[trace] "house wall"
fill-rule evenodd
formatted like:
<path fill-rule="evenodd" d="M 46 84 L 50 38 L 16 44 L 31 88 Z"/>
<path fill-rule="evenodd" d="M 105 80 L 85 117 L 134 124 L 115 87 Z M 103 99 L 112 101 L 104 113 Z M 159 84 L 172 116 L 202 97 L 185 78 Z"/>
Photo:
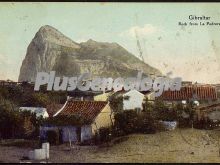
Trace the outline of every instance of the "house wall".
<path fill-rule="evenodd" d="M 91 126 L 92 126 L 92 134 L 94 135 L 97 130 L 102 127 L 108 127 L 112 125 L 112 123 L 113 121 L 114 123 L 113 115 L 111 115 L 111 109 L 108 103 L 103 109 L 99 115 L 98 115 L 94 121 Z M 111 117 L 112 119 L 112 120 L 111 122 Z"/>
<path fill-rule="evenodd" d="M 46 135 L 47 131 L 52 130 L 56 130 L 59 128 L 56 126 L 40 126 L 40 138 L 42 139 L 46 139 Z"/>
<path fill-rule="evenodd" d="M 62 129 L 62 138 L 63 142 L 69 142 L 69 140 L 72 142 L 77 142 L 77 127 L 71 126 L 60 126 L 62 127 L 54 126 L 41 126 L 40 129 L 40 136 L 42 139 L 46 139 L 46 135 L 47 131 L 51 130 L 55 130 Z M 81 142 L 91 139 L 93 135 L 92 132 L 92 126 L 90 125 L 85 125 L 81 127 Z"/>
<path fill-rule="evenodd" d="M 93 134 L 92 133 L 92 126 L 90 125 L 84 125 L 86 126 L 82 126 L 81 129 L 81 142 L 91 139 Z"/>
<path fill-rule="evenodd" d="M 66 126 L 62 127 L 62 138 L 63 142 L 69 142 L 69 140 L 73 142 L 77 142 L 77 133 L 76 132 L 77 128 L 73 126 Z"/>
<path fill-rule="evenodd" d="M 142 105 L 144 97 L 144 94 L 141 93 L 135 90 L 132 90 L 128 92 L 123 95 L 123 97 L 129 96 L 128 97 L 130 98 L 127 100 L 124 99 L 123 102 L 123 109 L 125 110 L 129 110 L 137 108 L 143 109 Z"/>
<path fill-rule="evenodd" d="M 52 130 L 56 131 L 54 130 L 62 129 L 62 138 L 63 142 L 69 142 L 69 137 L 72 142 L 76 142 L 77 140 L 76 127 L 72 126 L 64 126 L 60 127 L 56 126 L 41 126 L 40 129 L 40 136 L 42 139 L 46 139 L 46 137 L 47 131 Z"/>
<path fill-rule="evenodd" d="M 67 127 L 66 125 L 66 127 L 62 127 L 62 131 L 63 131 L 62 137 L 64 142 L 69 142 L 69 134 L 70 136 L 70 140 L 73 142 L 77 142 L 77 127 L 71 126 Z M 92 129 L 91 125 L 85 125 L 81 127 L 81 142 L 83 142 L 92 138 Z"/>
<path fill-rule="evenodd" d="M 90 125 L 85 125 L 81 127 L 81 142 L 91 139 L 93 135 L 94 135 L 96 130 L 102 127 L 108 127 L 112 125 L 112 123 L 113 121 L 114 123 L 113 114 L 111 117 L 112 117 L 112 121 L 111 121 L 110 115 L 112 114 L 110 106 L 107 104 L 100 113 L 95 119 L 93 123 Z M 62 138 L 63 142 L 69 142 L 69 137 L 72 142 L 77 142 L 77 127 L 71 126 L 64 126 L 60 127 L 56 126 L 46 127 L 48 126 L 44 126 L 40 127 L 40 137 L 42 138 L 46 138 L 46 133 L 49 129 L 50 130 L 62 129 Z"/>
<path fill-rule="evenodd" d="M 104 93 L 99 95 L 94 96 L 94 100 L 97 101 L 107 101 L 108 97 L 113 93 L 109 92 L 108 93 Z"/>

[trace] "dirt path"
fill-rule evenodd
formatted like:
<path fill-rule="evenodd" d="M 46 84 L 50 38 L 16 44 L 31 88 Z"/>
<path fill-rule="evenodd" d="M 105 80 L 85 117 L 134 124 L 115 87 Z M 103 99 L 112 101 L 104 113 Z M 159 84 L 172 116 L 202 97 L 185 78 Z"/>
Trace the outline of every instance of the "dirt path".
<path fill-rule="evenodd" d="M 93 163 L 104 162 L 134 162 L 193 162 L 197 163 L 204 162 L 220 162 L 218 142 L 218 139 L 220 139 L 220 132 L 214 131 L 208 131 L 192 129 L 178 129 L 174 131 L 164 132 L 155 134 L 151 134 L 145 135 L 141 134 L 129 135 L 127 140 L 110 147 L 82 146 L 76 148 L 69 151 L 68 149 L 68 145 L 55 146 L 51 146 L 50 155 L 50 162 L 89 162 Z M 5 162 L 18 162 L 21 157 L 28 153 L 29 149 L 21 149 L 14 147 L 0 147 L 0 161 Z"/>

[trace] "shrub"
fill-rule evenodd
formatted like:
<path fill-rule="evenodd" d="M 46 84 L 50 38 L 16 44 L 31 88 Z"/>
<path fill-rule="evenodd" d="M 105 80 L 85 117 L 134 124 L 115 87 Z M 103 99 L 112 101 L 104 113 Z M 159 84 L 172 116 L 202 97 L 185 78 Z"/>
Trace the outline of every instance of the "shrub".
<path fill-rule="evenodd" d="M 103 127 L 99 129 L 99 134 L 101 143 L 102 142 L 107 142 L 111 140 L 111 132 L 110 128 L 107 127 Z"/>
<path fill-rule="evenodd" d="M 138 115 L 136 111 L 132 110 L 128 110 L 118 113 L 116 113 L 114 118 L 115 120 L 115 127 L 113 128 L 118 129 L 119 129 L 126 134 L 137 132 L 138 128 Z"/>
<path fill-rule="evenodd" d="M 152 113 L 143 113 L 137 118 L 139 119 L 138 122 L 138 132 L 143 133 L 155 133 L 156 131 L 156 124 L 155 124 L 156 122 L 151 114 Z"/>
<path fill-rule="evenodd" d="M 202 118 L 201 120 L 195 120 L 194 123 L 194 128 L 201 129 L 214 129 L 219 127 L 220 121 L 216 121 L 216 122 L 213 121 L 208 118 L 206 119 Z"/>
<path fill-rule="evenodd" d="M 156 121 L 153 117 L 151 113 L 152 112 L 144 112 L 140 113 L 140 114 L 133 110 L 128 110 L 130 111 L 126 111 L 119 113 L 115 114 L 115 124 L 113 128 L 113 135 L 115 136 L 119 136 L 128 134 L 133 133 L 155 133 L 156 131 Z"/>
<path fill-rule="evenodd" d="M 112 140 L 112 132 L 111 128 L 107 127 L 102 127 L 98 129 L 99 130 L 95 132 L 95 137 L 94 135 L 93 140 L 95 144 L 99 144 L 108 142 Z"/>
<path fill-rule="evenodd" d="M 188 118 L 179 117 L 178 123 L 178 127 L 181 128 L 187 128 L 192 127 L 192 124 L 190 119 Z"/>
<path fill-rule="evenodd" d="M 123 110 L 123 99 L 125 99 L 121 96 L 117 96 L 117 93 L 115 93 L 108 98 L 109 102 L 109 104 L 111 108 L 114 112 L 122 112 Z"/>
<path fill-rule="evenodd" d="M 119 128 L 120 127 L 113 126 L 112 132 L 112 136 L 115 137 L 123 136 L 126 135 L 126 134 L 123 129 Z"/>
<path fill-rule="evenodd" d="M 93 136 L 92 140 L 94 144 L 99 144 L 100 142 L 99 134 L 98 131 L 95 131 L 95 135 Z"/>
<path fill-rule="evenodd" d="M 165 131 L 166 129 L 164 125 L 160 122 L 159 121 L 155 121 L 154 125 L 155 129 L 155 133 L 157 131 Z"/>
<path fill-rule="evenodd" d="M 36 117 L 28 111 L 19 111 L 17 107 L 11 102 L 7 100 L 4 101 L 0 101 L 0 138 L 5 138 L 3 139 L 12 138 L 24 138 L 31 137 L 32 134 L 35 128 L 33 117 L 34 118 Z"/>

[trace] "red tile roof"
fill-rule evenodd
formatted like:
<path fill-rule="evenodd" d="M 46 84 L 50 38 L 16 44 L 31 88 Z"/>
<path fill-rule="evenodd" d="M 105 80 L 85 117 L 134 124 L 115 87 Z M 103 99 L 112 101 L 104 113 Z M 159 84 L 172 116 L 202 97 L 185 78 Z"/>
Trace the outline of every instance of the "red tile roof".
<path fill-rule="evenodd" d="M 166 100 L 182 100 L 193 99 L 191 98 L 195 97 L 199 100 L 213 99 L 213 100 L 217 99 L 217 92 L 215 88 L 216 87 L 208 86 L 188 86 L 186 87 L 182 87 L 180 91 L 164 91 L 160 97 L 161 99 Z"/>
<path fill-rule="evenodd" d="M 108 102 L 104 101 L 84 101 L 68 100 L 68 101 L 65 107 L 64 108 L 58 115 L 63 116 L 79 115 L 83 117 L 83 119 L 88 120 L 86 121 L 92 122 L 98 115 L 103 109 L 106 106 Z"/>

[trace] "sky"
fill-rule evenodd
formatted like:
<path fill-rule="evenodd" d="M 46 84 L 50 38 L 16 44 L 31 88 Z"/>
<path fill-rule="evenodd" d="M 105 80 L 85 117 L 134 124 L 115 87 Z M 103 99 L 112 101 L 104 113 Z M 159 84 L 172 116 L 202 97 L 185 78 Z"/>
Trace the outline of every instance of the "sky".
<path fill-rule="evenodd" d="M 195 22 L 199 23 L 199 21 L 189 21 L 189 15 L 203 16 L 211 17 L 209 22 L 213 22 L 220 23 L 220 3 L 105 3 L 71 3 L 67 2 L 63 3 L 47 2 L 27 3 L 12 3 L 0 2 L 0 79 L 8 79 L 17 81 L 21 65 L 26 53 L 27 48 L 34 36 L 41 26 L 48 25 L 52 26 L 76 42 L 83 42 L 89 39 L 104 42 L 116 42 L 135 55 L 140 58 L 135 31 L 139 39 L 145 62 L 158 69 L 164 74 L 171 72 L 171 77 L 182 77 L 182 80 L 205 83 L 220 83 L 220 25 L 210 26 L 212 25 L 200 26 L 181 26 L 178 22 Z M 206 23 L 207 21 L 200 22 Z"/>

